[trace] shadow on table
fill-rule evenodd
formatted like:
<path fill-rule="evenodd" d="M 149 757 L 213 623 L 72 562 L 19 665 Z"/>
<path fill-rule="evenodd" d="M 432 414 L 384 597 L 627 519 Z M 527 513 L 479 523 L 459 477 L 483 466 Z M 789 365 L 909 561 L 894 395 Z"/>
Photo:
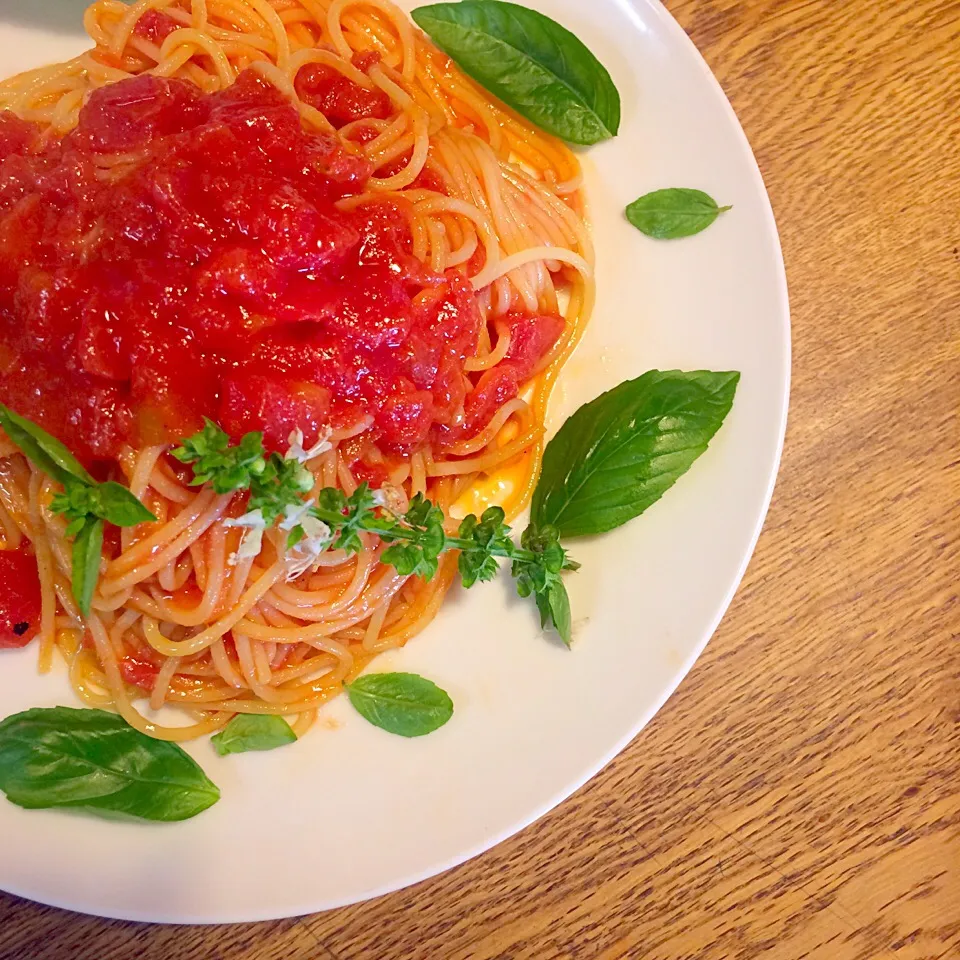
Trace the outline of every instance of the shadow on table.
<path fill-rule="evenodd" d="M 83 12 L 88 4 L 88 0 L 31 0 L 27 3 L 22 0 L 0 0 L 0 29 L 6 24 L 45 30 L 62 35 L 80 35 L 84 33 L 82 22 Z"/>

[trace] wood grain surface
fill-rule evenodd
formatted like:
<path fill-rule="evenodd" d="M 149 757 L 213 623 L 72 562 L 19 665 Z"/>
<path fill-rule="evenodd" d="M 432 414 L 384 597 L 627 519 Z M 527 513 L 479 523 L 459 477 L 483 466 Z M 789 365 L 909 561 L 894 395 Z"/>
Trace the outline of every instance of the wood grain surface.
<path fill-rule="evenodd" d="M 650 958 L 657 960 L 855 960 L 960 958 L 960 294 L 960 1 L 948 0 L 671 0 L 669 7 L 697 43 L 730 97 L 756 152 L 777 215 L 789 276 L 794 328 L 794 387 L 782 471 L 766 528 L 733 606 L 694 671 L 643 734 L 610 766 L 559 809 L 486 855 L 429 882 L 365 905 L 292 921 L 211 928 L 155 927 L 87 918 L 0 895 L 0 958 L 21 960 L 395 960 Z"/>

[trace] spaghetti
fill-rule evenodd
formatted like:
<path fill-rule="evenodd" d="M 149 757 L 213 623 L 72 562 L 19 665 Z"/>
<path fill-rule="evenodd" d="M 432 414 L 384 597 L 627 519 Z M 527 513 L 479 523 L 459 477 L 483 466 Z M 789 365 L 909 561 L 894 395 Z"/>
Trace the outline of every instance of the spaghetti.
<path fill-rule="evenodd" d="M 91 614 L 82 618 L 70 590 L 70 543 L 64 518 L 49 510 L 57 486 L 7 442 L 0 450 L 0 523 L 8 549 L 31 542 L 40 579 L 39 662 L 49 670 L 56 649 L 66 658 L 73 687 L 87 704 L 116 710 L 135 728 L 162 739 L 185 740 L 222 728 L 237 713 L 283 714 L 301 735 L 324 705 L 380 651 L 401 646 L 432 620 L 456 574 L 456 559 L 447 553 L 429 583 L 378 561 L 382 546 L 371 536 L 357 556 L 329 549 L 293 569 L 283 529 L 269 529 L 255 556 L 241 550 L 245 496 L 195 488 L 168 451 L 207 414 L 235 434 L 263 428 L 269 445 L 283 453 L 300 427 L 303 458 L 318 488 L 337 486 L 349 495 L 365 480 L 402 505 L 419 492 L 455 516 L 497 501 L 511 517 L 524 508 L 538 475 L 546 404 L 557 374 L 581 333 L 592 302 L 592 249 L 584 220 L 579 164 L 567 148 L 511 113 L 463 75 L 387 0 L 97 0 L 83 17 L 95 48 L 68 62 L 27 72 L 0 84 L 0 106 L 33 127 L 2 124 L 0 251 L 8 247 L 0 276 L 14 321 L 36 331 L 59 294 L 49 266 L 5 274 L 52 249 L 91 276 L 84 314 L 68 332 L 84 370 L 44 371 L 44 390 L 34 390 L 52 335 L 46 327 L 28 352 L 9 344 L 0 360 L 0 399 L 51 430 L 110 478 L 119 480 L 159 518 L 106 542 Z M 247 258 L 236 264 L 197 227 L 206 196 L 181 193 L 173 228 L 151 234 L 186 167 L 222 161 L 214 128 L 248 153 L 230 155 L 236 177 L 223 194 L 242 198 L 247 173 L 256 189 L 230 223 L 244 222 Z M 70 209 L 83 221 L 64 240 L 64 224 L 40 223 L 37 193 L 8 187 L 26 163 L 32 184 L 79 176 L 85 191 Z M 121 236 L 154 256 L 158 279 L 154 286 L 103 266 L 105 250 Z M 89 318 L 112 313 L 119 290 L 153 312 L 125 328 Z M 135 700 L 155 709 L 172 704 L 186 712 L 188 725 L 166 725 L 142 713 Z M 325 252 L 305 266 L 284 246 L 309 234 Z M 198 264 L 228 310 L 213 314 L 197 289 Z M 141 349 L 161 321 L 178 336 L 150 355 Z M 308 374 L 296 369 L 308 339 L 317 362 Z M 172 323 L 185 297 L 203 306 Z M 312 189 L 310 209 L 290 199 Z M 321 310 L 321 289 L 338 296 Z M 71 408 L 69 384 L 84 386 Z M 158 400 L 158 381 L 174 385 Z"/>

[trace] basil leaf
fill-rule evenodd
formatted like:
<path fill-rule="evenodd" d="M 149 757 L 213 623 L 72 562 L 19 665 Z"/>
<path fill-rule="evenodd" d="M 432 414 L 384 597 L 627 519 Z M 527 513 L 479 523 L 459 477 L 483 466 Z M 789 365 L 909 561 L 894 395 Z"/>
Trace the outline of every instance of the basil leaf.
<path fill-rule="evenodd" d="M 351 703 L 365 719 L 388 732 L 407 737 L 423 736 L 439 728 L 449 720 L 453 712 L 453 704 L 448 694 L 431 681 L 412 673 L 380 673 L 361 676 L 345 687 Z"/>
<path fill-rule="evenodd" d="M 102 552 L 103 530 L 103 520 L 88 518 L 75 538 L 72 553 L 72 593 L 81 611 L 85 616 L 89 615 L 91 602 L 98 578 Z"/>
<path fill-rule="evenodd" d="M 616 387 L 583 406 L 570 417 L 546 447 L 541 475 L 532 501 L 532 523 L 539 527 L 550 524 L 557 528 L 561 538 L 599 533 L 615 528 L 641 513 L 662 496 L 704 451 L 730 410 L 740 373 L 653 371 Z"/>
<path fill-rule="evenodd" d="M 289 723 L 279 716 L 247 714 L 238 714 L 218 733 L 210 739 L 218 755 L 223 756 L 233 753 L 269 750 L 296 741 L 297 737 Z"/>
<path fill-rule="evenodd" d="M 648 236 L 659 239 L 675 239 L 697 234 L 711 225 L 719 214 L 729 210 L 730 206 L 719 207 L 714 199 L 702 191 L 689 188 L 669 188 L 648 193 L 626 207 L 626 215 L 631 224 Z"/>
<path fill-rule="evenodd" d="M 441 49 L 448 53 L 466 73 L 516 111 L 550 133 L 573 143 L 591 144 L 616 135 L 620 121 L 620 96 L 607 70 L 575 35 L 545 15 L 518 5 L 497 0 L 464 0 L 456 3 L 438 3 L 414 9 L 410 15 Z"/>
<path fill-rule="evenodd" d="M 220 799 L 219 791 L 187 753 L 175 744 L 154 739 L 130 727 L 120 716 L 98 710 L 59 707 L 31 709 L 0 721 L 0 788 L 11 802 L 26 808 L 79 807 L 124 814 L 146 820 L 177 821 L 193 817 Z"/>
<path fill-rule="evenodd" d="M 572 639 L 571 624 L 571 611 L 568 593 L 562 581 L 557 577 L 550 582 L 545 591 L 536 595 L 536 602 L 541 618 L 541 627 L 546 628 L 552 625 L 568 648 L 571 646 Z"/>
<path fill-rule="evenodd" d="M 0 405 L 0 424 L 12 442 L 41 470 L 64 485 L 71 480 L 78 480 L 85 484 L 95 484 L 94 479 L 73 455 L 65 445 L 31 421 L 21 416 L 5 406 Z"/>
<path fill-rule="evenodd" d="M 145 522 L 157 521 L 157 517 L 140 502 L 129 489 L 116 482 L 109 481 L 97 485 L 97 516 L 117 526 L 124 527 L 132 526 Z"/>

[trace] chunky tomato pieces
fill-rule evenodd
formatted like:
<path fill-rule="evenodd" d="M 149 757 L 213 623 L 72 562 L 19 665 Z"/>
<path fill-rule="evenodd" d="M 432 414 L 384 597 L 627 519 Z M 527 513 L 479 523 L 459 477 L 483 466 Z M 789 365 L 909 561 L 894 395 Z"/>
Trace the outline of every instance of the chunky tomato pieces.
<path fill-rule="evenodd" d="M 128 653 L 119 658 L 118 664 L 121 676 L 126 683 L 140 688 L 146 691 L 151 691 L 155 685 L 159 670 L 155 664 L 137 655 Z"/>
<path fill-rule="evenodd" d="M 303 101 L 320 110 L 331 124 L 339 129 L 348 123 L 363 119 L 374 119 L 383 120 L 389 118 L 393 111 L 389 97 L 377 88 L 371 90 L 359 85 L 334 68 L 323 63 L 310 63 L 299 70 L 295 79 L 295 86 L 297 93 Z M 380 59 L 378 53 L 365 53 L 354 56 L 355 63 L 363 72 Z"/>
<path fill-rule="evenodd" d="M 39 631 L 41 612 L 41 592 L 36 559 L 32 551 L 26 547 L 0 551 L 0 649 L 22 647 L 29 643 Z"/>
<path fill-rule="evenodd" d="M 464 372 L 464 359 L 475 353 L 482 322 L 472 288 L 460 273 L 433 274 L 413 256 L 407 208 L 400 202 L 378 201 L 343 212 L 337 201 L 362 191 L 373 170 L 334 136 L 306 133 L 292 104 L 251 70 L 224 92 L 205 96 L 189 83 L 144 75 L 96 90 L 82 110 L 77 129 L 61 140 L 39 139 L 39 130 L 8 113 L 0 114 L 0 399 L 54 433 L 88 461 L 114 458 L 121 445 L 177 441 L 210 416 L 235 436 L 262 429 L 269 447 L 285 449 L 290 431 L 299 426 L 311 444 L 326 425 L 345 426 L 370 417 L 369 440 L 386 453 L 405 454 L 430 440 L 445 444 L 477 430 L 518 387 L 560 334 L 560 318 L 519 315 L 508 317 L 514 337 L 509 357 L 474 385 Z M 298 90 L 337 123 L 390 116 L 389 101 L 316 63 L 298 74 Z M 172 26 L 157 14 L 137 29 L 159 43 Z"/>
<path fill-rule="evenodd" d="M 173 32 L 183 26 L 171 17 L 155 9 L 148 9 L 139 18 L 134 30 L 135 34 L 150 40 L 159 45 Z"/>

